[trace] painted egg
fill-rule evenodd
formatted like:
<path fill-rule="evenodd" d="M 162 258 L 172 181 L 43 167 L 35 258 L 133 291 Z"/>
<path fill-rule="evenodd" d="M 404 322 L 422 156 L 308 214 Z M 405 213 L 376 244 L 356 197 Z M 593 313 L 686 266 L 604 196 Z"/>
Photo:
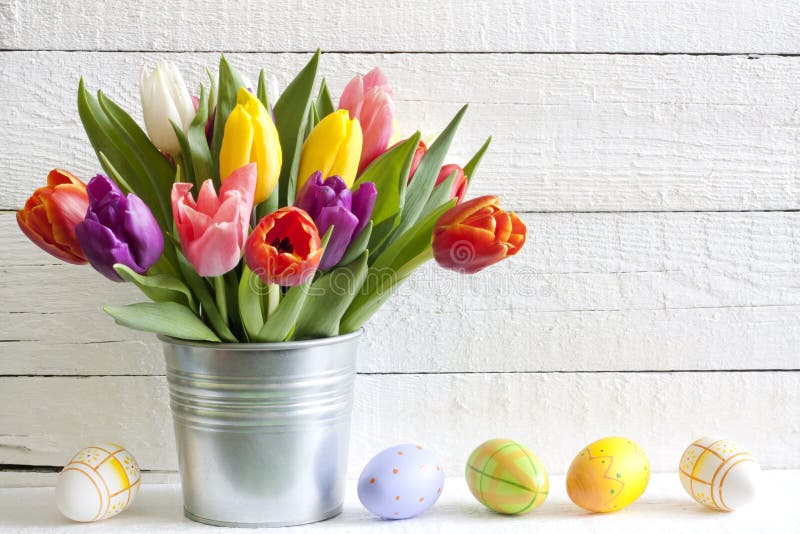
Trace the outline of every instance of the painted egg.
<path fill-rule="evenodd" d="M 537 456 L 523 445 L 508 439 L 493 439 L 483 443 L 473 451 L 467 462 L 465 475 L 469 489 L 475 498 L 490 509 L 503 514 L 522 514 L 532 511 L 544 502 L 549 492 L 549 483 L 547 473 L 544 466 Z"/>
<path fill-rule="evenodd" d="M 730 440 L 706 437 L 702 437 L 690 444 L 683 454 L 679 466 L 679 477 L 686 492 L 699 503 L 713 509 L 727 511 L 741 508 L 755 500 L 760 476 L 760 467 L 751 453 Z"/>
<path fill-rule="evenodd" d="M 640 497 L 647 487 L 650 477 L 650 469 L 649 462 L 643 450 L 633 441 L 623 437 L 607 437 L 592 443 L 579 452 L 569 467 L 566 479 L 567 491 L 570 498 L 576 505 L 593 512 L 613 512 L 626 507 Z"/>
<path fill-rule="evenodd" d="M 383 450 L 370 460 L 361 473 L 358 483 L 358 496 L 363 505 L 374 514 L 387 519 L 403 519 L 416 516 L 431 507 L 438 499 L 443 489 L 444 473 L 439 460 L 432 452 L 418 445 L 412 444 L 403 444 Z"/>
<path fill-rule="evenodd" d="M 140 472 L 137 462 L 131 454 L 121 446 L 109 443 L 84 448 L 75 455 L 59 474 L 55 492 L 57 507 L 64 516 L 75 521 L 88 522 L 109 518 L 125 510 L 133 501 L 138 491 L 140 483 Z"/>

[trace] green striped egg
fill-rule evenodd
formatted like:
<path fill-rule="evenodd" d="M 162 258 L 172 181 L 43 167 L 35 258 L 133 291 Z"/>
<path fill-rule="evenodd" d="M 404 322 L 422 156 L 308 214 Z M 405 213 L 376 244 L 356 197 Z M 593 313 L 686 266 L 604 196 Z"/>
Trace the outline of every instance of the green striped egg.
<path fill-rule="evenodd" d="M 468 486 L 472 494 L 480 503 L 497 512 L 504 514 L 522 514 L 530 512 L 542 504 L 548 495 L 549 487 L 548 477 L 544 465 L 535 454 L 523 445 L 508 439 L 493 439 L 483 443 L 472 452 L 467 463 L 465 473 Z"/>

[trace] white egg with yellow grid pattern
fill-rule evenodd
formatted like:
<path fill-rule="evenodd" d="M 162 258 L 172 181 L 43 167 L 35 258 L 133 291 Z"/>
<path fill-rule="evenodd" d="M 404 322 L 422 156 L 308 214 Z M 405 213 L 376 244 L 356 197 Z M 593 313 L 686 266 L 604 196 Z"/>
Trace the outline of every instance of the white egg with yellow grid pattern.
<path fill-rule="evenodd" d="M 728 511 L 735 510 L 753 502 L 756 498 L 761 469 L 752 454 L 731 440 L 718 438 L 703 437 L 690 444 L 681 458 L 679 468 L 679 476 L 684 489 L 699 503 L 715 510 Z"/>
<path fill-rule="evenodd" d="M 140 472 L 137 462 L 129 452 L 119 445 L 108 443 L 87 447 L 79 451 L 60 472 L 56 488 L 56 504 L 62 514 L 75 521 L 88 522 L 109 518 L 125 510 L 134 500 L 140 484 Z"/>

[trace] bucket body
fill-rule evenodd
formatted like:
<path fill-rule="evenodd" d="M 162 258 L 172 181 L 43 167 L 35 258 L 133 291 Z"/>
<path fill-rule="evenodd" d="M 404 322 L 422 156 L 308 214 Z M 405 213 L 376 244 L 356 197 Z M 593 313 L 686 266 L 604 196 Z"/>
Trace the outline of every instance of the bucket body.
<path fill-rule="evenodd" d="M 166 369 L 182 485 L 185 515 L 192 520 L 214 525 L 247 527 L 296 525 L 327 519 L 341 513 L 348 451 L 351 413 L 359 332 L 338 337 L 296 342 L 253 344 L 221 344 L 183 341 L 163 336 Z"/>

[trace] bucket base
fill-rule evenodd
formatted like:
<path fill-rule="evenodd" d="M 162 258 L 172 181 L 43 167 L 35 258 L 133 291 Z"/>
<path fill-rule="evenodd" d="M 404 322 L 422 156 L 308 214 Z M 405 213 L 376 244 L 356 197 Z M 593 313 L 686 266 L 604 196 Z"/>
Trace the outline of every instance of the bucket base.
<path fill-rule="evenodd" d="M 342 513 L 342 505 L 319 517 L 302 519 L 291 521 L 264 522 L 258 523 L 246 523 L 219 521 L 202 517 L 194 514 L 184 508 L 184 513 L 185 517 L 193 521 L 214 526 L 240 528 L 255 528 L 284 527 L 301 525 L 319 522 L 327 520 L 337 516 Z"/>

